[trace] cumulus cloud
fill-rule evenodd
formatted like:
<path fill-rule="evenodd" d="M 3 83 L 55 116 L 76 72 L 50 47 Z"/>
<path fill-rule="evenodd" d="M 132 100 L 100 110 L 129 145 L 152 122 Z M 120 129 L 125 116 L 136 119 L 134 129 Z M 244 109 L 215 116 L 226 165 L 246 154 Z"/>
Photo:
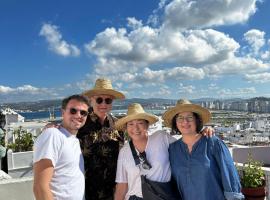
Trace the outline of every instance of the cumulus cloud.
<path fill-rule="evenodd" d="M 244 23 L 256 12 L 256 4 L 260 0 L 226 0 L 222 1 L 212 0 L 195 1 L 187 0 L 161 0 L 157 8 L 153 12 L 146 23 L 133 17 L 128 17 L 126 26 L 121 28 L 111 27 L 107 28 L 99 33 L 90 41 L 84 45 L 86 52 L 96 57 L 93 72 L 83 81 L 77 83 L 77 87 L 83 90 L 90 88 L 97 77 L 107 77 L 117 83 L 115 87 L 120 90 L 128 90 L 139 89 L 142 95 L 144 90 L 153 87 L 160 87 L 160 91 L 151 92 L 151 94 L 160 95 L 171 94 L 170 88 L 164 86 L 167 84 L 177 81 L 193 81 L 202 80 L 210 77 L 211 79 L 228 75 L 245 75 L 245 81 L 252 78 L 245 74 L 252 74 L 263 73 L 269 70 L 269 64 L 265 61 L 270 58 L 268 50 L 264 52 L 260 51 L 265 44 L 265 32 L 254 29 L 250 30 L 244 34 L 244 40 L 247 42 L 250 54 L 246 55 L 240 55 L 242 49 L 239 43 L 230 36 L 222 32 L 212 29 L 217 26 Z M 45 24 L 39 34 L 45 36 L 49 44 L 51 50 L 61 55 L 73 55 L 71 46 L 63 39 L 58 27 L 50 24 Z M 193 84 L 182 85 L 182 89 L 177 92 L 184 94 L 194 94 L 199 91 Z M 209 84 L 207 89 L 213 92 L 221 90 L 220 94 L 227 94 L 236 95 L 233 91 L 219 88 L 216 84 Z M 245 90 L 255 92 L 252 88 L 238 88 L 237 92 L 244 94 Z M 254 57 L 252 55 L 260 53 L 264 61 L 260 60 L 260 56 Z M 148 98 L 150 92 L 146 92 Z M 62 46 L 66 48 L 58 48 Z"/>
<path fill-rule="evenodd" d="M 259 0 L 223 0 L 225 1 L 209 0 L 198 1 L 190 0 L 174 0 L 165 7 L 165 20 L 164 25 L 169 28 L 182 30 L 202 28 L 220 25 L 242 23 L 246 22 L 250 16 L 256 12 L 256 3 Z"/>
<path fill-rule="evenodd" d="M 182 83 L 180 83 L 178 88 L 177 91 L 178 94 L 187 94 L 185 93 L 190 94 L 194 93 L 194 90 L 197 88 L 195 86 L 191 85 L 185 85 Z"/>
<path fill-rule="evenodd" d="M 249 95 L 247 96 L 249 96 L 253 94 L 257 94 L 255 93 L 257 92 L 255 87 L 248 87 L 246 88 L 227 89 L 222 89 L 217 92 L 220 97 L 227 97 L 225 98 L 232 97 L 241 97 Z"/>
<path fill-rule="evenodd" d="M 114 28 L 107 28 L 106 30 L 96 35 L 96 36 L 95 40 L 94 40 L 88 44 L 85 45 L 86 49 L 90 52 L 95 54 L 98 56 L 110 56 L 117 55 L 126 54 L 132 50 L 132 44 L 126 34 L 128 34 L 127 33 L 126 29 L 122 28 L 118 30 Z"/>
<path fill-rule="evenodd" d="M 41 92 L 44 92 L 44 89 L 37 88 L 30 85 L 26 85 L 20 86 L 16 88 L 6 87 L 8 86 L 1 86 L 0 84 L 0 94 L 4 94 L 21 93 L 25 93 L 25 92 L 33 94 Z"/>
<path fill-rule="evenodd" d="M 169 1 L 167 0 L 160 0 L 159 5 L 158 3 L 158 8 L 154 10 L 153 11 L 151 15 L 149 17 L 147 21 L 147 24 L 151 24 L 151 25 L 155 26 L 159 25 L 160 21 L 160 14 L 163 10 L 166 5 L 166 3 Z"/>
<path fill-rule="evenodd" d="M 265 32 L 259 30 L 253 29 L 251 30 L 250 30 L 244 34 L 244 39 L 250 46 L 249 50 L 251 53 L 252 54 L 256 55 L 258 54 L 260 49 L 265 45 L 265 40 L 264 35 L 265 37 Z"/>
<path fill-rule="evenodd" d="M 158 89 L 155 89 L 150 92 L 146 92 L 142 91 L 140 94 L 142 97 L 147 98 L 165 97 L 167 97 L 171 95 L 172 93 L 169 88 L 165 85 L 161 85 L 163 86 L 158 87 Z"/>
<path fill-rule="evenodd" d="M 4 94 L 9 93 L 13 91 L 14 91 L 14 89 L 10 87 L 0 85 L 0 94 Z"/>
<path fill-rule="evenodd" d="M 52 89 L 44 88 L 39 88 L 29 85 L 24 85 L 12 88 L 13 87 L 11 87 L 0 85 L 0 101 L 1 103 L 6 102 L 28 101 L 30 101 L 42 99 L 50 99 L 52 98 L 54 99 L 60 96 L 59 95 L 57 92 L 57 89 L 50 88 Z"/>
<path fill-rule="evenodd" d="M 213 83 L 212 83 L 208 85 L 208 89 L 211 90 L 218 90 L 219 88 L 219 86 L 217 84 Z"/>
<path fill-rule="evenodd" d="M 254 83 L 265 83 L 270 82 L 270 73 L 268 72 L 264 72 L 266 73 L 253 74 L 249 74 L 245 75 L 245 79 L 249 82 Z"/>
<path fill-rule="evenodd" d="M 128 23 L 127 26 L 133 29 L 137 29 L 142 27 L 143 25 L 141 19 L 139 22 L 136 18 L 132 17 L 128 17 L 127 19 Z"/>
<path fill-rule="evenodd" d="M 194 64 L 198 65 L 217 62 L 226 59 L 231 55 L 239 48 L 239 44 L 227 35 L 212 29 L 200 30 L 191 30 L 184 33 L 167 30 L 163 28 L 155 29 L 148 26 L 141 26 L 141 24 L 133 18 L 131 23 L 140 25 L 133 25 L 134 30 L 128 31 L 124 28 L 118 29 L 112 28 L 108 28 L 104 31 L 98 34 L 92 41 L 85 45 L 86 50 L 91 54 L 95 54 L 97 56 L 96 71 L 97 73 L 106 75 L 110 73 L 127 72 L 133 72 L 148 65 L 152 65 L 164 63 L 178 63 L 179 65 Z"/>
<path fill-rule="evenodd" d="M 203 70 L 191 67 L 173 67 L 175 68 L 160 70 L 151 70 L 150 68 L 146 68 L 140 73 L 127 73 L 121 74 L 118 76 L 114 77 L 114 79 L 130 83 L 133 82 L 141 84 L 144 83 L 157 83 L 169 81 L 182 80 L 199 80 L 203 79 L 205 75 Z"/>
<path fill-rule="evenodd" d="M 217 25 L 241 23 L 247 20 L 251 15 L 255 13 L 257 0 L 221 1 L 206 0 L 202 1 L 176 0 L 170 2 L 162 0 L 157 9 L 153 11 L 153 15 L 157 14 L 160 10 L 165 9 L 164 20 L 160 26 L 155 28 L 148 25 L 144 25 L 142 21 L 135 18 L 127 18 L 127 28 L 123 28 L 117 29 L 113 27 L 107 29 L 97 34 L 95 38 L 84 46 L 88 53 L 96 55 L 97 61 L 94 66 L 96 74 L 110 76 L 120 73 L 132 74 L 132 76 L 141 76 L 141 69 L 150 67 L 155 70 L 154 75 L 160 77 L 161 81 L 166 79 L 164 71 L 156 70 L 161 65 L 173 71 L 172 65 L 181 67 L 191 65 L 192 67 L 204 70 L 206 74 L 217 77 L 220 75 L 234 73 L 236 63 L 238 73 L 246 71 L 259 71 L 267 68 L 263 62 L 250 58 L 236 58 L 240 45 L 230 36 L 218 31 L 211 29 L 206 29 L 200 30 L 196 29 L 192 30 L 190 24 L 182 25 L 181 21 L 194 24 L 196 28 L 207 27 Z M 189 29 L 181 30 L 175 28 L 168 28 L 168 24 L 176 27 L 179 25 Z M 259 48 L 260 43 L 253 40 L 254 47 Z M 245 36 L 251 41 L 252 31 Z M 197 26 L 196 22 L 202 26 Z M 150 73 L 150 78 L 154 74 Z"/>
<path fill-rule="evenodd" d="M 269 60 L 270 58 L 270 51 L 265 51 L 265 52 L 261 54 L 262 59 L 267 60 Z"/>
<path fill-rule="evenodd" d="M 80 54 L 80 50 L 74 45 L 69 43 L 62 39 L 62 35 L 59 31 L 57 26 L 51 24 L 45 23 L 42 27 L 39 34 L 41 35 L 39 36 L 44 36 L 49 45 L 49 49 L 55 53 L 62 56 L 79 56 Z"/>
<path fill-rule="evenodd" d="M 248 73 L 256 73 L 268 70 L 269 68 L 269 63 L 265 63 L 260 60 L 254 59 L 256 58 L 246 57 L 232 57 L 229 59 L 225 60 L 225 61 L 213 64 L 207 65 L 203 68 L 206 74 L 210 76 L 223 75 L 247 74 Z"/>

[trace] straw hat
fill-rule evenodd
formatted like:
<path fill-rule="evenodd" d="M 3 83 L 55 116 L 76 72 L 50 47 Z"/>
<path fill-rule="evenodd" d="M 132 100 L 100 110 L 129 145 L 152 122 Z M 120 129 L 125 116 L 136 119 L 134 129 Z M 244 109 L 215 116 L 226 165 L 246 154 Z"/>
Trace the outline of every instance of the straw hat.
<path fill-rule="evenodd" d="M 203 124 L 203 125 L 210 121 L 211 115 L 211 114 L 208 109 L 206 109 L 198 105 L 194 104 L 193 105 L 190 101 L 183 99 L 179 99 L 181 100 L 178 100 L 176 105 L 174 107 L 170 108 L 164 113 L 162 117 L 164 121 L 165 126 L 170 127 L 172 127 L 172 120 L 175 115 L 181 112 L 191 112 L 196 113 L 201 117 Z"/>
<path fill-rule="evenodd" d="M 111 81 L 108 79 L 97 79 L 95 83 L 95 85 L 93 89 L 88 90 L 83 93 L 83 95 L 90 97 L 97 95 L 110 95 L 114 97 L 116 99 L 123 99 L 125 98 L 124 94 L 113 89 Z"/>
<path fill-rule="evenodd" d="M 146 120 L 149 122 L 149 125 L 153 124 L 158 121 L 158 117 L 154 115 L 147 113 L 146 113 L 141 105 L 137 103 L 132 103 L 134 104 L 130 104 L 128 108 L 127 116 L 124 117 L 116 121 L 115 126 L 116 129 L 118 130 L 122 130 L 124 129 L 127 122 L 137 119 L 141 119 Z"/>

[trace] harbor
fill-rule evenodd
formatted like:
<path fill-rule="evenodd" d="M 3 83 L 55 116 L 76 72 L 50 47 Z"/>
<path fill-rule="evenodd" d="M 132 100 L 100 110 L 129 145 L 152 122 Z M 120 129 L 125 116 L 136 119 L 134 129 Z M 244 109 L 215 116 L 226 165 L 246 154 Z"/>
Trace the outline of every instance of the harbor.
<path fill-rule="evenodd" d="M 270 114 L 248 114 L 244 112 L 212 111 L 213 117 L 212 121 L 208 125 L 213 127 L 216 135 L 223 139 L 223 140 L 228 146 L 232 155 L 234 162 L 241 165 L 248 161 L 248 154 L 251 153 L 254 159 L 264 163 L 263 169 L 266 179 L 266 188 L 269 192 L 270 173 L 270 159 L 268 155 L 270 151 L 269 140 L 270 135 L 269 128 L 270 120 L 269 122 Z M 7 149 L 5 158 L 6 164 L 2 158 L 1 167 L 6 173 L 2 172 L 0 180 L 0 188 L 1 198 L 5 196 L 9 199 L 22 199 L 29 200 L 34 199 L 32 191 L 33 173 L 32 169 L 33 165 L 32 161 L 33 157 L 33 150 L 28 151 L 16 152 L 11 149 Z M 61 121 L 60 111 L 40 112 L 34 113 L 32 112 L 20 114 L 11 109 L 7 109 L 1 111 L 5 116 L 5 122 L 2 121 L 1 125 L 6 124 L 3 128 L 6 132 L 4 140 L 9 144 L 14 143 L 17 137 L 14 133 L 15 130 L 25 131 L 25 133 L 31 133 L 33 141 L 42 131 L 45 125 L 50 122 L 57 122 Z M 164 110 L 151 109 L 146 111 L 158 115 L 160 120 L 149 128 L 149 134 L 154 133 L 156 130 L 165 129 L 170 133 L 170 129 L 164 127 L 161 117 Z M 126 115 L 126 109 L 120 110 L 113 110 L 112 114 L 119 118 Z M 22 197 L 17 191 L 24 191 L 28 191 L 29 192 L 24 192 Z M 173 136 L 179 138 L 178 134 Z M 37 116 L 41 117 L 38 119 L 35 117 Z M 268 191 L 268 197 L 266 198 L 270 199 Z"/>

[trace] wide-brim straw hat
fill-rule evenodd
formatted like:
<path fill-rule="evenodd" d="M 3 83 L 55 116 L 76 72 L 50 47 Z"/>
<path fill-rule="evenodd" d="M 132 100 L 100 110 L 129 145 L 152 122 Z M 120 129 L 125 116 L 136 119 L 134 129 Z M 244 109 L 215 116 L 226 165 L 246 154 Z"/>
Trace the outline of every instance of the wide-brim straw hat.
<path fill-rule="evenodd" d="M 149 122 L 149 125 L 153 124 L 159 120 L 159 118 L 155 115 L 150 114 L 145 112 L 143 108 L 140 104 L 136 103 L 132 103 L 134 104 L 130 104 L 128 108 L 127 115 L 124 117 L 116 121 L 115 126 L 116 129 L 119 130 L 124 130 L 126 126 L 126 123 L 130 121 L 135 120 L 141 119 L 146 120 Z"/>
<path fill-rule="evenodd" d="M 211 114 L 208 109 L 204 108 L 199 105 L 195 104 L 193 104 L 189 101 L 184 99 L 179 99 L 181 100 L 178 100 L 176 105 L 174 107 L 170 108 L 164 113 L 162 117 L 164 121 L 164 125 L 167 127 L 172 127 L 172 120 L 175 115 L 181 112 L 191 112 L 196 113 L 201 117 L 203 124 L 203 125 L 210 121 L 211 115 Z"/>
<path fill-rule="evenodd" d="M 93 89 L 88 90 L 83 93 L 83 95 L 90 97 L 98 95 L 109 95 L 114 97 L 114 99 L 124 99 L 125 97 L 126 96 L 122 93 L 113 89 L 111 81 L 108 79 L 97 79 L 93 88 Z"/>

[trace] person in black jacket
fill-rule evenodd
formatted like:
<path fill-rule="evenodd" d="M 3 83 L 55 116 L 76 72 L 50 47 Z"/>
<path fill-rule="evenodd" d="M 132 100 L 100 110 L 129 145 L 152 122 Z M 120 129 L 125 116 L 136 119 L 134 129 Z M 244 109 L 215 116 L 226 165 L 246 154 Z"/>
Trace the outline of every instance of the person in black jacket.
<path fill-rule="evenodd" d="M 124 94 L 113 89 L 111 81 L 107 79 L 97 79 L 94 88 L 83 93 L 90 99 L 91 109 L 85 124 L 79 131 L 77 137 L 79 138 L 84 159 L 85 167 L 85 196 L 86 200 L 112 200 L 115 186 L 115 181 L 117 162 L 118 155 L 120 147 L 123 142 L 123 136 L 116 130 L 114 126 L 116 118 L 109 114 L 112 108 L 113 99 L 123 99 L 125 98 Z"/>

